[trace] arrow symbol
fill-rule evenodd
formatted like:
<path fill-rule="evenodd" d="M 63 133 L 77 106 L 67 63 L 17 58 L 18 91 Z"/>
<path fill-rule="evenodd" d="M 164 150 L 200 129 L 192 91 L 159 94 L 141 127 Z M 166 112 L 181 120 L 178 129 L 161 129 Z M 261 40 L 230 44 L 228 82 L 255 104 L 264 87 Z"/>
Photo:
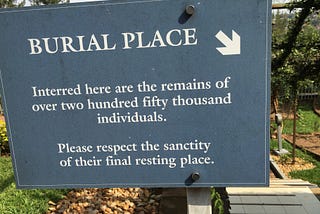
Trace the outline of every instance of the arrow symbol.
<path fill-rule="evenodd" d="M 240 39 L 241 40 L 240 36 L 233 30 L 232 31 L 232 39 L 231 39 L 224 33 L 220 30 L 215 36 L 225 47 L 221 47 L 215 48 L 223 55 L 239 55 L 241 52 L 240 43 L 241 43 Z"/>

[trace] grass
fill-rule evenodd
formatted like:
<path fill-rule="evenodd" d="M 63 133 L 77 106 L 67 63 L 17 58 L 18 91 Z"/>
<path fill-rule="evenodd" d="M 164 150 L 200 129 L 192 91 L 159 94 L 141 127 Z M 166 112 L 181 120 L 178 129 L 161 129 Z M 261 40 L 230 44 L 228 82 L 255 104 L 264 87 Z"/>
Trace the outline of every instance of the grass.
<path fill-rule="evenodd" d="M 0 213 L 3 214 L 27 214 L 25 213 L 40 214 L 45 213 L 48 209 L 48 201 L 57 201 L 61 199 L 67 192 L 67 190 L 41 190 L 37 189 L 33 190 L 17 190 L 15 186 L 14 179 L 13 171 L 10 157 L 5 157 L 1 156 L 0 159 Z"/>
<path fill-rule="evenodd" d="M 296 157 L 298 157 L 314 164 L 315 168 L 307 170 L 296 171 L 292 171 L 290 174 L 291 177 L 297 179 L 301 179 L 317 185 L 320 186 L 320 162 L 313 158 L 313 156 L 308 154 L 307 152 L 299 149 L 296 149 Z M 290 153 L 292 150 L 292 146 L 289 142 L 283 141 L 283 148 L 289 151 Z M 276 140 L 271 140 L 270 143 L 270 148 L 271 150 L 278 149 L 278 144 Z M 286 156 L 292 159 L 291 155 Z"/>
<path fill-rule="evenodd" d="M 310 134 L 314 132 L 320 132 L 320 117 L 313 112 L 312 105 L 300 105 L 298 108 L 297 133 L 302 134 Z M 284 122 L 283 133 L 286 134 L 292 134 L 293 130 L 293 120 L 286 119 Z"/>

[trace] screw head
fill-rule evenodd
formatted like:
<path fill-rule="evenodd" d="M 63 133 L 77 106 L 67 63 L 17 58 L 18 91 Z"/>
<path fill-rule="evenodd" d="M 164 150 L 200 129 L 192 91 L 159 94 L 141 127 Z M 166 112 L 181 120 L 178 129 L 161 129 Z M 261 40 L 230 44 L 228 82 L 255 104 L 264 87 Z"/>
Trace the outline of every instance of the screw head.
<path fill-rule="evenodd" d="M 193 5 L 187 5 L 185 9 L 185 12 L 189 15 L 193 15 L 195 12 L 195 6 Z"/>
<path fill-rule="evenodd" d="M 200 179 L 200 173 L 196 172 L 192 173 L 191 177 L 193 181 L 196 181 Z"/>

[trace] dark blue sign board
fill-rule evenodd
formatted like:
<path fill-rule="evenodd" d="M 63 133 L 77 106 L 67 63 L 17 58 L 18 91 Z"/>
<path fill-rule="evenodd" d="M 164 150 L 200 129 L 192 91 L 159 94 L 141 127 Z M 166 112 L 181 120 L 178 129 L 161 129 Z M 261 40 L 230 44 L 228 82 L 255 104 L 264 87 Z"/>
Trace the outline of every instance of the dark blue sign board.
<path fill-rule="evenodd" d="M 107 187 L 162 187 L 253 186 L 268 186 L 269 162 L 269 124 L 270 28 L 271 0 L 221 0 L 217 1 L 207 0 L 196 1 L 192 0 L 149 0 L 141 1 L 129 0 L 50 6 L 0 10 L 0 60 L 2 100 L 4 106 L 17 187 L 24 188 Z"/>

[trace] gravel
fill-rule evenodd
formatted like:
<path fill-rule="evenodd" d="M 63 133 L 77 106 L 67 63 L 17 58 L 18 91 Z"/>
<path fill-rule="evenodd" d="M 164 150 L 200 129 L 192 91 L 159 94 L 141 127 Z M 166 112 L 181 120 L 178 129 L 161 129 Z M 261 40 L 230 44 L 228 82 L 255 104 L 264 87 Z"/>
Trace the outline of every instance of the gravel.
<path fill-rule="evenodd" d="M 93 188 L 89 189 L 79 189 L 70 191 L 65 197 L 65 198 L 56 203 L 49 201 L 49 209 L 47 214 L 65 214 L 69 213 L 76 214 L 98 214 L 102 213 L 115 214 L 158 214 L 161 194 L 156 194 L 156 192 L 151 189 L 139 188 L 106 188 L 104 189 Z"/>

